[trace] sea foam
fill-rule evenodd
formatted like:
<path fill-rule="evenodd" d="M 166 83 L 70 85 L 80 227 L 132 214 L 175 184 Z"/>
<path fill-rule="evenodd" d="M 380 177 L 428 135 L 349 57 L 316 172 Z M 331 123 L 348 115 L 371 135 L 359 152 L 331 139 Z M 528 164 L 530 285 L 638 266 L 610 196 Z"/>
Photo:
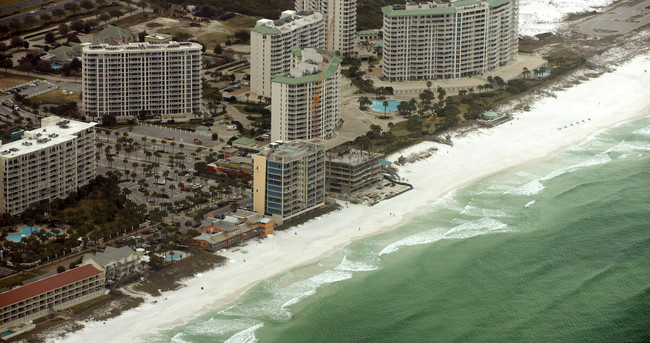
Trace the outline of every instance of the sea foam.
<path fill-rule="evenodd" d="M 224 342 L 227 343 L 254 343 L 259 341 L 255 335 L 255 331 L 260 328 L 264 326 L 264 324 L 257 324 L 237 333 Z"/>

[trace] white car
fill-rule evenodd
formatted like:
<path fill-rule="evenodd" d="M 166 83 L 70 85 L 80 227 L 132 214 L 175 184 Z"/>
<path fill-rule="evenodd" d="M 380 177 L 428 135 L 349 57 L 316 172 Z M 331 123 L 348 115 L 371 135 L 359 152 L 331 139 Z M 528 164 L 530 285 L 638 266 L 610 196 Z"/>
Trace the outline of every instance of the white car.
<path fill-rule="evenodd" d="M 34 14 L 38 12 L 35 10 L 33 10 L 28 13 L 30 14 Z"/>

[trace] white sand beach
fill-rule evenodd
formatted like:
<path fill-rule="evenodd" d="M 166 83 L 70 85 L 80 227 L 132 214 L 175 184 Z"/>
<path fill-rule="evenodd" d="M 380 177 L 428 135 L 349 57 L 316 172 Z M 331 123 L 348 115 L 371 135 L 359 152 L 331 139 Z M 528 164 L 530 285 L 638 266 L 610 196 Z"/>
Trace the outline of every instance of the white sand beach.
<path fill-rule="evenodd" d="M 147 299 L 143 305 L 105 322 L 84 323 L 85 328 L 64 338 L 53 339 L 62 342 L 142 342 L 150 333 L 180 325 L 210 310 L 225 306 L 259 282 L 302 265 L 311 264 L 339 250 L 350 241 L 395 228 L 424 209 L 430 209 L 437 199 L 476 180 L 498 172 L 550 158 L 569 147 L 584 141 L 599 131 L 630 120 L 650 115 L 650 54 L 635 58 L 615 71 L 557 93 L 557 98 L 545 98 L 531 105 L 532 111 L 515 114 L 514 120 L 493 128 L 479 131 L 463 137 L 453 137 L 454 147 L 439 145 L 439 151 L 429 158 L 400 168 L 400 174 L 413 184 L 415 189 L 371 207 L 356 205 L 320 217 L 287 231 L 279 232 L 262 242 L 250 241 L 247 247 L 248 253 L 234 252 L 224 253 L 231 261 L 223 266 L 184 281 L 185 286 L 178 290 L 164 293 L 161 297 Z M 436 143 L 424 143 L 387 158 L 393 162 L 398 156 L 425 149 Z"/>

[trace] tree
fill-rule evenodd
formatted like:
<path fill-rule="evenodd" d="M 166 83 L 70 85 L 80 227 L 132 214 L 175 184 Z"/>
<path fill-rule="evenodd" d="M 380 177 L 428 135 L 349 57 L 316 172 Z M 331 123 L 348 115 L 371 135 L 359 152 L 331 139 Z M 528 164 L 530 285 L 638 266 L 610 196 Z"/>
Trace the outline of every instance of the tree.
<path fill-rule="evenodd" d="M 111 16 L 110 15 L 106 13 L 101 13 L 103 14 L 99 15 L 99 20 L 104 21 L 105 25 L 107 22 L 107 20 L 111 19 Z"/>
<path fill-rule="evenodd" d="M 372 105 L 372 101 L 367 97 L 363 96 L 359 98 L 360 109 L 363 110 L 367 110 L 369 105 Z"/>
<path fill-rule="evenodd" d="M 70 32 L 70 28 L 67 24 L 63 23 L 62 23 L 58 26 L 58 30 L 61 35 L 65 36 Z"/>
<path fill-rule="evenodd" d="M 13 65 L 13 60 L 8 58 L 4 58 L 6 59 L 0 60 L 0 67 L 1 67 L 5 68 L 5 72 L 7 72 L 7 69 L 12 67 Z"/>
<path fill-rule="evenodd" d="M 37 21 L 35 17 L 30 15 L 30 16 L 25 17 L 22 22 L 23 22 L 23 26 L 26 28 L 29 28 L 33 26 Z"/>
<path fill-rule="evenodd" d="M 50 20 L 51 20 L 52 16 L 50 14 L 46 13 L 43 13 L 39 16 L 41 20 L 46 22 Z"/>
<path fill-rule="evenodd" d="M 385 115 L 386 117 L 387 107 L 389 105 L 388 101 L 384 100 L 383 102 L 383 105 L 385 109 L 384 113 L 385 111 Z"/>
<path fill-rule="evenodd" d="M 45 42 L 48 43 L 55 43 L 56 41 L 54 34 L 51 32 L 47 32 L 45 36 Z"/>
<path fill-rule="evenodd" d="M 79 32 L 83 31 L 84 27 L 84 22 L 80 20 L 76 20 L 72 22 L 71 21 L 70 28 L 73 30 Z"/>
<path fill-rule="evenodd" d="M 222 49 L 221 44 L 219 43 L 217 43 L 213 51 L 215 55 L 221 55 L 223 50 Z"/>
<path fill-rule="evenodd" d="M 239 30 L 235 32 L 235 37 L 241 41 L 243 43 L 248 43 L 250 40 L 250 35 L 249 31 L 245 30 Z"/>
<path fill-rule="evenodd" d="M 88 0 L 83 0 L 80 2 L 80 6 L 85 9 L 88 10 L 90 10 L 95 7 L 94 3 L 92 1 Z"/>
<path fill-rule="evenodd" d="M 66 271 L 66 270 L 65 266 L 58 266 L 57 269 L 57 273 L 61 273 Z"/>
<path fill-rule="evenodd" d="M 230 204 L 230 205 L 232 212 L 236 212 L 236 211 L 239 207 L 238 203 L 234 202 Z"/>
<path fill-rule="evenodd" d="M 109 11 L 109 13 L 111 17 L 116 17 L 119 21 L 119 18 L 124 14 L 118 9 L 113 9 Z"/>
<path fill-rule="evenodd" d="M 28 76 L 32 70 L 33 72 L 34 66 L 31 62 L 27 61 L 24 61 L 24 62 L 20 64 L 20 69 L 23 71 L 27 72 Z"/>
<path fill-rule="evenodd" d="M 11 39 L 10 43 L 10 47 L 15 48 L 23 46 L 24 42 L 24 40 L 19 36 L 13 36 Z"/>
<path fill-rule="evenodd" d="M 212 133 L 211 138 L 213 140 L 218 140 L 219 137 L 217 133 Z"/>
<path fill-rule="evenodd" d="M 65 11 L 63 9 L 59 8 L 56 8 L 52 10 L 52 15 L 57 17 L 61 17 L 65 15 Z"/>
<path fill-rule="evenodd" d="M 135 4 L 142 9 L 142 12 L 144 12 L 147 6 L 147 5 L 146 1 L 141 1 Z"/>
<path fill-rule="evenodd" d="M 64 9 L 68 11 L 75 12 L 79 11 L 81 9 L 79 5 L 77 3 L 73 2 L 69 2 L 64 5 Z"/>

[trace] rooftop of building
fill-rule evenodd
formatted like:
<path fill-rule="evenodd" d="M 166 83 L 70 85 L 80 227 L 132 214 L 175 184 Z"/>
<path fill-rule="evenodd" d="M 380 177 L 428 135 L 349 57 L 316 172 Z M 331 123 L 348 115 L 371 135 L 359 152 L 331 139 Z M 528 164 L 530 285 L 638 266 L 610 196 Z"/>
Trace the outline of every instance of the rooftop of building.
<path fill-rule="evenodd" d="M 291 51 L 294 55 L 300 58 L 301 62 L 291 69 L 289 73 L 282 75 L 277 75 L 271 80 L 274 82 L 288 84 L 301 84 L 311 82 L 317 82 L 321 76 L 323 57 L 324 50 L 312 48 L 293 48 Z M 326 79 L 336 74 L 342 59 L 337 56 L 332 52 L 328 52 L 326 56 L 326 64 L 322 79 Z"/>
<path fill-rule="evenodd" d="M 105 26 L 103 30 L 102 30 L 96 34 L 97 37 L 104 40 L 119 41 L 129 40 L 137 38 L 137 35 L 130 31 L 126 29 L 121 28 L 117 26 L 111 25 L 110 24 Z"/>
<path fill-rule="evenodd" d="M 449 2 L 443 2 L 437 1 L 420 3 L 410 2 L 403 4 L 398 4 L 382 7 L 382 11 L 385 16 L 392 17 L 404 16 L 423 15 L 438 15 L 453 14 L 462 9 L 468 9 L 472 8 L 476 5 L 486 4 L 491 7 L 497 6 L 514 1 L 512 0 L 459 0 L 461 1 Z"/>
<path fill-rule="evenodd" d="M 361 30 L 363 31 L 358 31 L 357 34 L 358 36 L 367 35 L 375 35 L 379 34 L 379 30 Z"/>
<path fill-rule="evenodd" d="M 354 165 L 359 165 L 371 161 L 379 161 L 381 156 L 380 154 L 368 151 L 354 149 L 344 146 L 339 146 L 334 148 L 327 151 L 326 161 L 330 162 Z"/>
<path fill-rule="evenodd" d="M 93 122 L 87 123 L 73 120 L 65 119 L 55 116 L 51 116 L 41 120 L 42 127 L 34 130 L 26 131 L 22 139 L 2 145 L 0 143 L 0 157 L 14 157 L 30 153 L 71 140 L 77 137 L 77 133 L 83 130 L 93 127 L 98 124 Z"/>
<path fill-rule="evenodd" d="M 127 246 L 119 248 L 107 246 L 103 252 L 94 253 L 90 253 L 84 254 L 82 260 L 85 261 L 91 259 L 101 266 L 105 266 L 109 264 L 113 261 L 118 261 L 122 259 L 128 258 L 132 254 L 136 252 L 133 249 Z"/>
<path fill-rule="evenodd" d="M 0 294 L 0 308 L 13 304 L 20 301 L 25 300 L 54 289 L 103 273 L 103 272 L 91 265 L 84 265 L 40 280 L 11 290 Z"/>
<path fill-rule="evenodd" d="M 315 148 L 324 148 L 325 141 L 320 139 L 312 139 L 308 140 L 298 140 L 285 143 L 281 141 L 277 141 L 274 143 L 270 143 L 269 146 L 256 155 L 265 156 L 269 158 L 277 157 L 300 156 Z"/>
<path fill-rule="evenodd" d="M 250 145 L 256 142 L 253 139 L 245 137 L 241 137 L 231 143 L 233 144 L 244 145 Z"/>
<path fill-rule="evenodd" d="M 104 53 L 109 52 L 120 53 L 128 51 L 143 50 L 148 50 L 153 51 L 167 49 L 192 50 L 197 49 L 201 50 L 202 46 L 200 44 L 192 42 L 181 42 L 171 41 L 167 43 L 134 42 L 114 45 L 106 44 L 96 44 L 83 47 L 83 53 L 97 53 L 101 52 Z"/>
<path fill-rule="evenodd" d="M 264 19 L 258 20 L 255 27 L 250 30 L 253 31 L 264 34 L 271 34 L 271 35 L 289 32 L 305 25 L 323 20 L 324 17 L 322 13 L 311 11 L 297 11 L 287 10 L 282 12 L 280 18 L 276 20 Z"/>

